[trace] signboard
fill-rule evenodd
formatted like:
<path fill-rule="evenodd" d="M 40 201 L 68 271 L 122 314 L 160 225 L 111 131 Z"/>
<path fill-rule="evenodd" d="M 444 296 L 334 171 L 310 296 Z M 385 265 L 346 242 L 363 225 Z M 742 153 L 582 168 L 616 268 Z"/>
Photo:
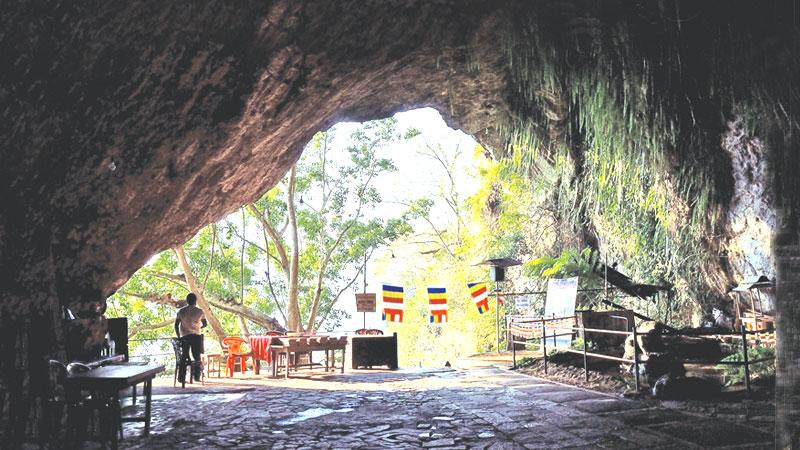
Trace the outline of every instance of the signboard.
<path fill-rule="evenodd" d="M 521 310 L 524 309 L 529 309 L 530 307 L 530 299 L 527 297 L 519 297 L 515 300 L 515 304 L 516 308 Z"/>
<path fill-rule="evenodd" d="M 564 279 L 550 279 L 548 282 L 544 313 L 545 318 L 554 317 L 574 316 L 577 293 L 578 277 Z M 551 335 L 555 332 L 555 334 L 566 334 L 555 339 L 556 345 L 562 347 L 568 347 L 571 342 L 571 337 L 569 334 L 573 330 L 566 328 L 559 328 L 559 326 L 571 326 L 575 323 L 571 321 L 561 321 L 555 322 L 551 325 L 545 323 L 545 333 Z M 552 337 L 546 342 L 550 345 Z"/>
<path fill-rule="evenodd" d="M 575 312 L 575 306 L 577 294 L 578 277 L 564 279 L 549 279 L 548 284 L 545 305 L 544 315 L 548 317 L 556 316 L 554 317 L 573 316 Z"/>
<path fill-rule="evenodd" d="M 356 293 L 356 308 L 357 312 L 376 312 L 376 293 Z"/>

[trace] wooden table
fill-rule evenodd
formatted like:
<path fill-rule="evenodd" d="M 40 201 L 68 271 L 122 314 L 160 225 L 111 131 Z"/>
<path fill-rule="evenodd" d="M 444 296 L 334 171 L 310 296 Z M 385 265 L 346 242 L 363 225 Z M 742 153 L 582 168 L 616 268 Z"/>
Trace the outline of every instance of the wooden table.
<path fill-rule="evenodd" d="M 272 338 L 269 350 L 271 358 L 273 362 L 273 377 L 277 377 L 277 370 L 278 366 L 275 362 L 281 354 L 285 355 L 286 365 L 285 377 L 288 378 L 290 369 L 292 365 L 292 355 L 294 355 L 316 351 L 325 351 L 326 355 L 326 359 L 325 370 L 335 369 L 334 365 L 332 361 L 336 350 L 342 350 L 342 360 L 341 371 L 343 374 L 344 368 L 345 353 L 347 344 L 347 337 L 311 336 L 285 337 L 281 336 Z"/>
<path fill-rule="evenodd" d="M 70 375 L 65 379 L 65 389 L 74 393 L 82 391 L 88 391 L 92 393 L 93 397 L 98 394 L 107 396 L 112 410 L 110 437 L 112 447 L 117 447 L 117 432 L 120 428 L 122 422 L 145 422 L 144 435 L 149 435 L 150 430 L 151 414 L 152 381 L 155 375 L 165 370 L 165 365 L 151 364 L 144 365 L 124 363 L 104 366 L 87 372 Z M 145 415 L 138 417 L 122 417 L 119 404 L 119 391 L 140 383 L 144 383 Z"/>

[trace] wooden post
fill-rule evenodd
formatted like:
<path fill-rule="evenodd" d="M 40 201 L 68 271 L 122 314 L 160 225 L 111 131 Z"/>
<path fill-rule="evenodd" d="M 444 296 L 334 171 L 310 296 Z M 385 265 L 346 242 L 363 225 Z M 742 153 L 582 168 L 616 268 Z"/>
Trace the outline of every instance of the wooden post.
<path fill-rule="evenodd" d="M 508 341 L 511 343 L 512 353 L 512 358 L 513 364 L 512 369 L 516 369 L 517 368 L 516 361 L 516 353 L 515 348 L 516 350 L 515 341 L 512 339 Z"/>
<path fill-rule="evenodd" d="M 545 324 L 544 320 L 542 320 L 542 339 L 541 337 L 543 351 L 544 371 L 546 375 L 547 373 L 547 353 L 546 340 L 547 340 Z"/>
<path fill-rule="evenodd" d="M 635 387 L 637 393 L 640 389 L 639 370 L 638 342 L 637 331 L 635 321 L 634 322 L 632 332 L 634 348 L 634 365 L 635 383 Z"/>
<path fill-rule="evenodd" d="M 740 329 L 742 338 L 742 347 L 744 363 L 745 375 L 745 379 L 746 395 L 749 396 L 751 392 L 750 379 L 750 375 L 748 355 L 748 342 L 747 333 L 745 325 L 741 325 Z"/>
<path fill-rule="evenodd" d="M 507 347 L 509 344 L 512 346 L 512 350 L 514 346 L 513 338 L 510 332 L 509 319 L 508 315 L 505 315 L 504 317 L 505 331 Z"/>
<path fill-rule="evenodd" d="M 499 315 L 499 291 L 495 291 L 496 321 L 496 349 L 499 354 L 500 352 L 500 338 Z"/>
<path fill-rule="evenodd" d="M 587 357 L 587 342 L 585 332 L 585 324 L 582 319 L 581 324 L 581 333 L 583 341 L 583 358 L 585 377 L 586 382 L 590 381 L 589 380 L 588 366 Z"/>

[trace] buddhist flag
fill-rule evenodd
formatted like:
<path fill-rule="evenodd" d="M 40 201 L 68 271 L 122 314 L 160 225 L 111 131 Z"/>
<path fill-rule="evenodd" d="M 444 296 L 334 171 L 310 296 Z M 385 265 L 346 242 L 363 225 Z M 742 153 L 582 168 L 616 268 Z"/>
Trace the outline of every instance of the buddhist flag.
<path fill-rule="evenodd" d="M 430 323 L 447 323 L 447 299 L 446 288 L 442 287 L 429 287 L 427 288 L 429 300 L 430 316 Z"/>
<path fill-rule="evenodd" d="M 486 313 L 489 309 L 488 298 L 488 290 L 485 282 L 477 282 L 475 283 L 468 283 L 468 287 L 470 291 L 471 295 L 480 314 Z"/>
<path fill-rule="evenodd" d="M 396 286 L 387 284 L 383 284 L 383 312 L 382 319 L 395 322 L 402 322 L 403 318 L 404 300 L 404 291 L 402 286 Z"/>

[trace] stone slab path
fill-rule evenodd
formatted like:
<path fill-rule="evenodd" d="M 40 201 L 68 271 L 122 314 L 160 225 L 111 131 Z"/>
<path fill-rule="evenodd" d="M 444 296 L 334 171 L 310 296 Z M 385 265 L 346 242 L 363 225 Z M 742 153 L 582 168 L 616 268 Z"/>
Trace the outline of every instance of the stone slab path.
<path fill-rule="evenodd" d="M 774 448 L 771 434 L 743 425 L 671 409 L 659 408 L 653 402 L 624 399 L 557 384 L 496 368 L 434 371 L 362 372 L 279 380 L 241 380 L 245 387 L 234 388 L 210 378 L 204 387 L 195 385 L 177 394 L 156 394 L 153 399 L 154 417 L 151 437 L 141 437 L 141 424 L 125 424 L 125 437 L 120 447 L 131 449 L 178 449 L 237 448 L 308 449 L 434 448 L 439 449 L 554 449 L 558 448 L 611 449 Z"/>

